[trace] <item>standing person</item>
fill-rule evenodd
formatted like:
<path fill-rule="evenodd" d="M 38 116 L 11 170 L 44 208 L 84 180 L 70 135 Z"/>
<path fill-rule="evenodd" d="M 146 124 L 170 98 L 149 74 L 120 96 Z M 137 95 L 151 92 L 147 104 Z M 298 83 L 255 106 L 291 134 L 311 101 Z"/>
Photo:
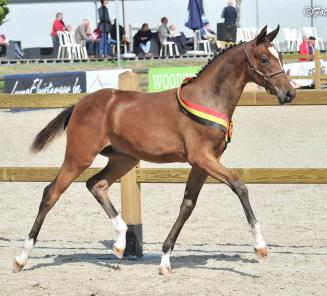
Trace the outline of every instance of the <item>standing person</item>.
<path fill-rule="evenodd" d="M 147 23 L 144 23 L 141 28 L 136 34 L 134 37 L 135 46 L 141 48 L 146 57 L 150 57 L 153 55 L 150 53 L 151 45 L 151 40 L 152 36 L 151 29 L 150 31 Z"/>
<path fill-rule="evenodd" d="M 236 26 L 237 15 L 237 11 L 235 7 L 233 6 L 234 2 L 233 0 L 228 0 L 227 5 L 223 10 L 222 13 L 221 17 L 224 18 L 224 23 L 227 24 Z"/>
<path fill-rule="evenodd" d="M 236 34 L 237 26 L 236 28 L 237 15 L 237 11 L 235 7 L 233 6 L 234 2 L 233 0 L 228 0 L 227 5 L 223 10 L 222 13 L 221 17 L 224 18 L 224 30 L 225 40 L 223 41 L 232 42 L 236 42 Z"/>
<path fill-rule="evenodd" d="M 56 59 L 57 58 L 59 47 L 59 38 L 57 33 L 58 31 L 63 32 L 65 31 L 65 25 L 63 21 L 63 13 L 59 12 L 57 13 L 56 14 L 56 18 L 53 23 L 51 35 L 53 43 L 53 55 Z"/>
<path fill-rule="evenodd" d="M 92 31 L 90 25 L 90 23 L 88 19 L 84 19 L 81 25 L 78 26 L 75 31 L 75 39 L 77 43 L 82 45 L 82 46 L 87 48 L 88 55 L 91 57 L 94 57 L 95 47 L 94 37 L 93 39 L 92 36 Z"/>
<path fill-rule="evenodd" d="M 308 55 L 310 54 L 309 49 L 309 40 L 308 36 L 304 36 L 303 38 L 303 42 L 300 44 L 299 51 L 300 55 Z M 303 62 L 307 61 L 310 59 L 301 59 L 298 61 Z"/>
<path fill-rule="evenodd" d="M 100 21 L 99 25 L 99 29 L 101 33 L 100 42 L 100 57 L 104 57 L 108 56 L 109 52 L 108 46 L 109 47 L 108 39 L 108 35 L 111 29 L 111 23 L 110 21 L 108 7 L 107 9 L 108 0 L 100 0 L 101 4 L 100 8 L 98 10 L 99 17 Z"/>

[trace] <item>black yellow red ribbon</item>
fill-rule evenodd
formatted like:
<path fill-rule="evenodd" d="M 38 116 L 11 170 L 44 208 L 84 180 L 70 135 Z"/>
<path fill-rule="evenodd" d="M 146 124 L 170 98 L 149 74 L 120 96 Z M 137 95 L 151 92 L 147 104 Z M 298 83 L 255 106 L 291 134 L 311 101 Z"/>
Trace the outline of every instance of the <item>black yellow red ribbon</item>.
<path fill-rule="evenodd" d="M 191 78 L 186 78 L 183 82 L 181 86 L 177 90 L 177 99 L 179 106 L 183 113 L 184 113 L 193 120 L 201 124 L 209 126 L 215 127 L 226 133 L 226 142 L 230 142 L 232 135 L 232 123 L 225 114 L 223 114 L 209 108 L 191 102 L 185 99 L 182 94 L 182 87 L 186 85 L 191 82 Z"/>

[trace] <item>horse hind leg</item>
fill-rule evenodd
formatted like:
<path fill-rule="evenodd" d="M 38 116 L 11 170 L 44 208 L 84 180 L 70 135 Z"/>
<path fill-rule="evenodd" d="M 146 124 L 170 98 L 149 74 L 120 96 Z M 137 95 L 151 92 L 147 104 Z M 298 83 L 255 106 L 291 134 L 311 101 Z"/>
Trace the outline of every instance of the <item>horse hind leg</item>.
<path fill-rule="evenodd" d="M 109 199 L 108 194 L 108 190 L 111 185 L 118 179 L 124 175 L 130 170 L 138 164 L 139 160 L 119 152 L 113 151 L 109 157 L 109 161 L 106 167 L 96 175 L 92 177 L 86 182 L 86 186 L 96 199 L 102 207 L 112 221 L 115 231 L 117 235 L 117 239 L 113 246 L 113 252 L 120 260 L 123 256 L 126 245 L 126 236 L 127 228 L 126 224 L 118 213 L 113 205 Z"/>
<path fill-rule="evenodd" d="M 13 272 L 20 272 L 23 268 L 27 262 L 29 256 L 35 244 L 40 230 L 45 218 L 47 214 L 55 204 L 58 200 L 62 194 L 70 185 L 89 165 L 79 166 L 81 165 L 72 164 L 65 160 L 55 180 L 47 186 L 44 190 L 43 196 L 40 204 L 38 213 L 32 228 L 29 234 L 24 243 L 23 249 L 20 255 L 15 258 L 13 264 Z"/>

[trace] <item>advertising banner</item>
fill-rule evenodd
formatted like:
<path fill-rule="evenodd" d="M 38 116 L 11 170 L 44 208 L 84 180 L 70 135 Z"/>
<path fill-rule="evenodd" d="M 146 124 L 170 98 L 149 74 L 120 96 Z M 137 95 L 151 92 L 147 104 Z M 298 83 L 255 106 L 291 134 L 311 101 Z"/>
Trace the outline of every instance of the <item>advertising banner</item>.
<path fill-rule="evenodd" d="M 148 92 L 159 92 L 178 87 L 186 77 L 192 77 L 196 75 L 200 71 L 201 67 L 176 67 L 172 68 L 155 68 L 149 69 L 148 79 L 149 83 Z"/>
<path fill-rule="evenodd" d="M 110 70 L 94 71 L 90 71 L 86 72 L 86 76 L 87 86 L 86 88 L 88 93 L 91 93 L 104 88 L 111 88 L 118 89 L 119 85 L 119 75 L 125 72 L 131 72 L 131 69 L 121 69 L 117 70 Z"/>
<path fill-rule="evenodd" d="M 5 76 L 4 93 L 17 94 L 55 94 L 78 93 L 86 93 L 86 76 L 85 72 L 66 72 L 64 73 L 40 73 L 34 74 L 12 75 Z"/>

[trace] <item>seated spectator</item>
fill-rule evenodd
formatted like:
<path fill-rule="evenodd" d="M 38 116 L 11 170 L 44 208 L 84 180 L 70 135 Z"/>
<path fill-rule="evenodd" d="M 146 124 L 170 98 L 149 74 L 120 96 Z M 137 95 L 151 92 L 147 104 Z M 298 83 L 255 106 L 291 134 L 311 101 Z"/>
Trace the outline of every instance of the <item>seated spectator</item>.
<path fill-rule="evenodd" d="M 149 29 L 148 24 L 144 23 L 142 26 L 142 28 L 135 34 L 134 38 L 135 46 L 141 48 L 146 57 L 151 57 L 152 55 L 150 52 L 151 46 L 151 42 L 152 34 L 150 30 Z"/>
<path fill-rule="evenodd" d="M 303 38 L 303 42 L 300 45 L 299 49 L 300 55 L 309 55 L 309 48 L 308 44 L 309 40 L 308 36 L 304 36 Z M 303 62 L 308 61 L 311 59 L 301 59 L 298 61 Z"/>
<path fill-rule="evenodd" d="M 3 34 L 0 35 L 0 39 L 1 55 L 5 57 L 6 57 L 7 49 L 8 44 L 9 46 L 9 41 L 5 35 Z M 24 54 L 23 51 L 20 46 L 17 42 L 14 42 L 15 55 L 17 59 L 21 59 L 24 58 Z"/>
<path fill-rule="evenodd" d="M 212 31 L 208 22 L 201 30 L 200 28 L 200 35 L 202 40 L 207 40 L 213 43 L 215 43 L 217 39 L 216 34 L 213 30 Z"/>
<path fill-rule="evenodd" d="M 65 25 L 63 21 L 63 13 L 59 12 L 56 14 L 56 18 L 53 23 L 51 35 L 53 43 L 53 54 L 56 58 L 57 57 L 59 48 L 59 39 L 57 33 L 59 31 L 64 32 L 65 30 Z"/>
<path fill-rule="evenodd" d="M 316 38 L 312 36 L 310 36 L 308 41 L 308 45 L 309 53 L 310 55 L 314 55 L 315 52 L 315 48 Z"/>
<path fill-rule="evenodd" d="M 84 19 L 81 25 L 78 26 L 75 31 L 75 39 L 77 43 L 87 48 L 88 55 L 92 58 L 95 54 L 95 42 L 97 38 L 96 36 L 92 36 L 92 31 L 91 29 L 89 20 L 85 19 Z"/>
<path fill-rule="evenodd" d="M 0 37 L 0 42 L 1 56 L 2 56 L 6 57 L 7 47 L 9 45 L 9 41 L 4 34 L 1 34 Z"/>
<path fill-rule="evenodd" d="M 110 43 L 114 45 L 117 45 L 117 21 L 115 18 L 114 23 L 110 31 Z M 126 45 L 128 50 L 129 50 L 129 43 L 126 38 L 126 32 L 123 26 L 119 25 L 119 32 L 120 44 L 122 45 Z"/>
<path fill-rule="evenodd" d="M 168 29 L 168 21 L 167 17 L 163 17 L 161 20 L 161 25 L 160 25 L 158 30 L 160 43 L 163 44 L 168 41 L 171 41 L 175 43 L 180 53 L 183 54 L 186 52 L 186 47 L 188 43 L 188 41 L 183 32 L 177 32 L 176 27 L 172 24 Z"/>
<path fill-rule="evenodd" d="M 101 38 L 102 32 L 100 31 L 99 24 L 96 29 L 92 32 L 91 37 L 94 43 L 94 50 L 95 56 L 100 57 L 105 57 L 101 55 Z M 112 57 L 113 55 L 112 45 L 117 43 L 110 38 L 110 36 L 109 34 L 107 41 L 108 46 L 107 49 L 107 57 Z"/>
<path fill-rule="evenodd" d="M 168 41 L 169 38 L 171 37 L 170 32 L 168 28 L 168 19 L 165 17 L 164 16 L 161 20 L 161 24 L 158 29 L 160 43 L 163 44 Z"/>

